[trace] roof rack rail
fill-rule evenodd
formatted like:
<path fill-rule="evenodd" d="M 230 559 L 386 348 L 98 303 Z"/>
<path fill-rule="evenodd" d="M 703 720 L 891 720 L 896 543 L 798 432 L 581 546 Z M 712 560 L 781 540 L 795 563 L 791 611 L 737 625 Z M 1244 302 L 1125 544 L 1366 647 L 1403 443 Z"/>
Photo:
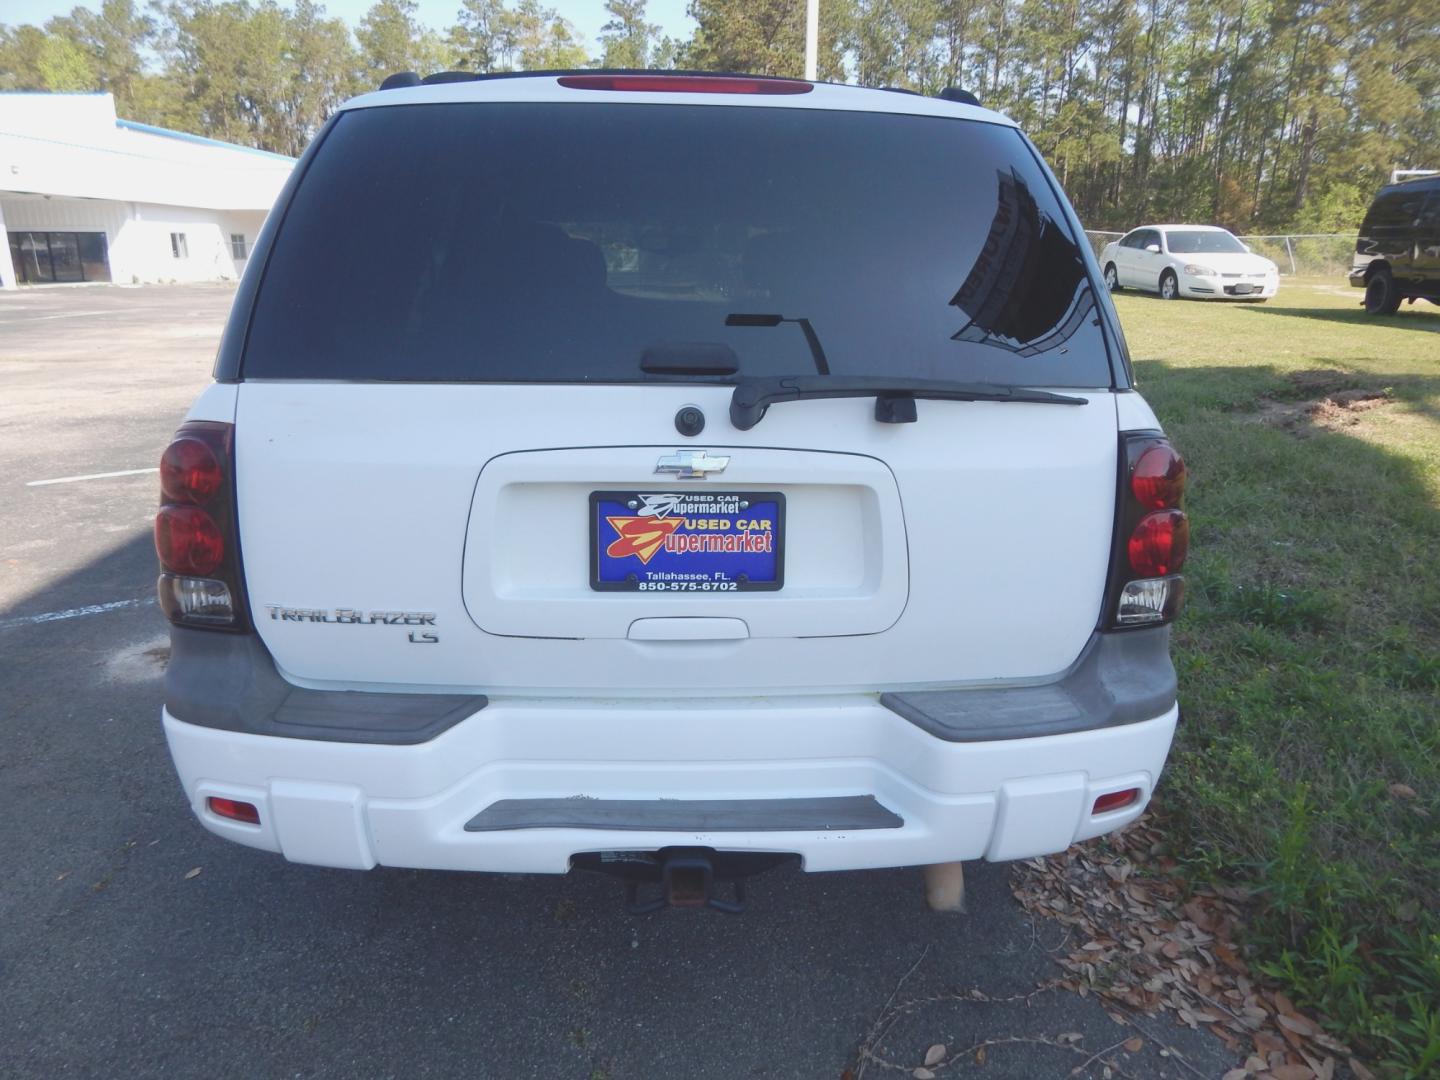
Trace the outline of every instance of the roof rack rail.
<path fill-rule="evenodd" d="M 422 85 L 431 85 L 473 81 L 480 77 L 474 73 L 450 70 L 432 73 L 423 77 L 420 81 Z"/>
<path fill-rule="evenodd" d="M 395 89 L 406 88 L 421 85 L 422 79 L 417 73 L 410 71 L 389 74 L 380 84 L 379 90 L 384 91 Z"/>
<path fill-rule="evenodd" d="M 955 86 L 946 86 L 938 95 L 939 99 L 975 106 L 980 106 L 980 101 L 974 93 Z"/>
<path fill-rule="evenodd" d="M 478 73 L 459 71 L 445 71 L 433 73 L 423 77 L 413 72 L 401 72 L 386 76 L 379 89 L 384 90 L 458 82 L 499 80 L 503 79 L 592 75 L 642 75 L 736 77 L 781 81 L 797 81 L 783 76 L 757 75 L 743 72 L 630 68 L 573 68 L 569 69 L 545 69 Z"/>

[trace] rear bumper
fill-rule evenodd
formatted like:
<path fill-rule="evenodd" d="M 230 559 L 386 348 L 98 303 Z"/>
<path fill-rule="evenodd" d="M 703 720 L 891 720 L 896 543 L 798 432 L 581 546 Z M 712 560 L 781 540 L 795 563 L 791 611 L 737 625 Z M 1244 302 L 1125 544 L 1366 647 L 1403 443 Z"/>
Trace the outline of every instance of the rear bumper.
<path fill-rule="evenodd" d="M 575 853 L 685 845 L 736 851 L 797 853 L 810 871 L 872 868 L 982 858 L 1004 861 L 1054 852 L 1132 821 L 1143 810 L 1163 767 L 1178 716 L 1176 706 L 1135 722 L 1033 737 L 961 742 L 940 738 L 867 695 L 828 697 L 671 702 L 547 702 L 495 699 L 426 742 L 395 746 L 282 737 L 200 726 L 163 714 L 166 736 L 184 789 L 200 822 L 218 835 L 304 863 L 362 869 L 378 865 L 475 871 L 566 872 Z M 218 818 L 206 808 L 210 796 L 249 801 L 259 808 L 259 826 Z M 1123 809 L 1097 815 L 1090 812 L 1099 794 L 1138 787 L 1141 798 Z M 760 800 L 780 800 L 801 812 L 757 829 Z M 712 815 L 679 832 L 672 810 L 689 799 Z M 585 828 L 586 814 L 552 816 L 568 800 L 605 809 Z M 498 829 L 474 827 L 490 809 L 511 814 Z M 861 817 L 826 819 L 831 807 L 860 808 Z M 535 806 L 550 807 L 552 817 L 523 817 Z M 740 811 L 726 821 L 727 801 Z"/>

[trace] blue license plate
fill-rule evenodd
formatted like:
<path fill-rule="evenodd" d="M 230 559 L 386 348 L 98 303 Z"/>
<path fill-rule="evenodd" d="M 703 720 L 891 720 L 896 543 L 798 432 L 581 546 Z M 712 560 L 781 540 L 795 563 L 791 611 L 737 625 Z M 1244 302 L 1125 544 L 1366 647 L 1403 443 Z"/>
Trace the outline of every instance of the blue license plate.
<path fill-rule="evenodd" d="M 597 491 L 590 495 L 591 586 L 594 590 L 681 593 L 710 593 L 779 590 L 783 583 L 784 496 L 777 492 L 727 492 Z"/>

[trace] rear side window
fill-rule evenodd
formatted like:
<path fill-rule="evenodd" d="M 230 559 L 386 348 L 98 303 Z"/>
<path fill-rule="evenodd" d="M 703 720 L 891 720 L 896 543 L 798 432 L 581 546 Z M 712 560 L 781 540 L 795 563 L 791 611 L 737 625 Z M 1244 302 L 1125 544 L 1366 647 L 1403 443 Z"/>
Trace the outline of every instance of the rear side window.
<path fill-rule="evenodd" d="M 343 114 L 320 148 L 284 214 L 255 303 L 241 373 L 248 378 L 486 382 L 620 382 L 683 378 L 641 370 L 642 357 L 733 351 L 738 376 L 816 373 L 818 364 L 799 320 L 807 320 L 831 373 L 959 379 L 1048 386 L 1110 386 L 1112 379 L 1085 262 L 1049 185 L 1019 133 L 1003 126 L 941 118 L 755 107 L 524 103 L 455 103 L 362 109 Z"/>
<path fill-rule="evenodd" d="M 1362 231 L 1378 228 L 1387 229 L 1403 229 L 1411 226 L 1421 207 L 1425 193 L 1410 187 L 1397 190 L 1380 192 L 1363 222 Z"/>

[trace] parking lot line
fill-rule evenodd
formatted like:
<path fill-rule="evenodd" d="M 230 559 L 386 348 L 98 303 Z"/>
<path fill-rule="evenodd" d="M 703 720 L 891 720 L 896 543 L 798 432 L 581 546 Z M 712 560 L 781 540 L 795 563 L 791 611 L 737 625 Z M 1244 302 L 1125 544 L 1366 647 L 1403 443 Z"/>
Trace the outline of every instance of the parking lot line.
<path fill-rule="evenodd" d="M 92 474 L 79 475 L 26 482 L 26 486 L 42 486 L 98 479 L 138 475 L 159 472 L 158 467 L 153 467 Z"/>
<path fill-rule="evenodd" d="M 109 315 L 118 313 L 118 310 L 84 311 L 68 312 L 46 315 L 28 315 L 18 319 L 10 319 L 0 320 L 0 325 L 17 325 L 42 321 L 91 317 Z"/>
<path fill-rule="evenodd" d="M 0 620 L 0 630 L 23 626 L 71 619 L 123 609 L 153 605 L 157 602 L 155 597 L 142 597 L 138 598 L 85 606 L 77 608 Z"/>

